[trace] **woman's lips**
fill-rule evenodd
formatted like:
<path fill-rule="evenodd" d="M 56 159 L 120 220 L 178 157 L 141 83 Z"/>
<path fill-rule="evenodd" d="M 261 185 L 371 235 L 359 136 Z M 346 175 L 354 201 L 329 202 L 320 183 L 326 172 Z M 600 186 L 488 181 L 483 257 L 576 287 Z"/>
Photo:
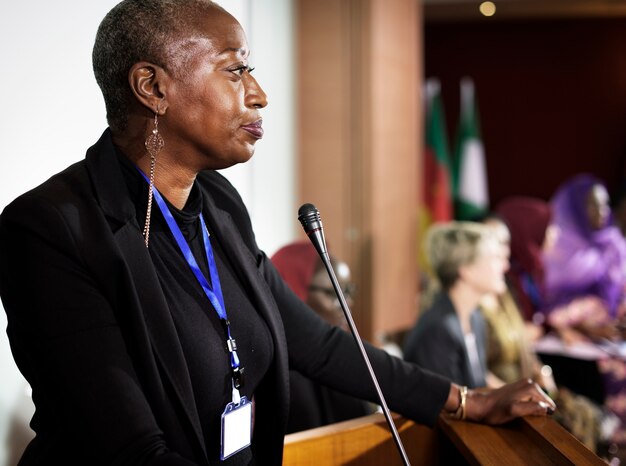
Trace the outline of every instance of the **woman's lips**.
<path fill-rule="evenodd" d="M 258 139 L 260 139 L 263 137 L 264 131 L 262 127 L 262 120 L 260 120 L 253 123 L 241 126 L 241 128 L 248 132 L 249 133 L 253 136 Z"/>

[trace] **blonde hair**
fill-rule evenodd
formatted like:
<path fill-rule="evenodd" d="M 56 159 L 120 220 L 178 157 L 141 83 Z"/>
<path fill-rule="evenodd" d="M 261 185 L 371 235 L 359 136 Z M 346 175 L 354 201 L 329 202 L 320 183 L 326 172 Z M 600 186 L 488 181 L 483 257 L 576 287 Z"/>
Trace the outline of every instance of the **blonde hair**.
<path fill-rule="evenodd" d="M 459 269 L 463 266 L 473 263 L 481 252 L 482 247 L 487 240 L 495 240 L 494 233 L 485 225 L 473 222 L 451 221 L 453 222 L 439 223 L 432 225 L 427 232 L 425 241 L 426 255 L 429 261 L 431 269 L 443 290 L 448 290 L 459 280 Z"/>

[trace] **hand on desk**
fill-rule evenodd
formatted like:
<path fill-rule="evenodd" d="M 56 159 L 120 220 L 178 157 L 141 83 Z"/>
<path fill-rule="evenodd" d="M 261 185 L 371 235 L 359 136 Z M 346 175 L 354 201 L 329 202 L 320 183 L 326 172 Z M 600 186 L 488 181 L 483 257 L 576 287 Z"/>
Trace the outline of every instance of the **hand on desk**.
<path fill-rule="evenodd" d="M 468 391 L 466 403 L 466 419 L 487 424 L 502 424 L 515 418 L 530 415 L 541 415 L 552 414 L 556 408 L 554 401 L 531 379 L 524 379 L 497 389 L 474 389 Z M 451 391 L 460 389 L 453 384 Z"/>

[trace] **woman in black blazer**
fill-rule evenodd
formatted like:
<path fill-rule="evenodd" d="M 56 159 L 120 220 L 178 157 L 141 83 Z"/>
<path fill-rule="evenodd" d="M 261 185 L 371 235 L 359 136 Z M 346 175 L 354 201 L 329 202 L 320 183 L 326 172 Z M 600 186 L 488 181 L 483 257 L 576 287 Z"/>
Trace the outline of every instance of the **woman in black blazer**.
<path fill-rule="evenodd" d="M 234 17 L 207 0 L 125 0 L 109 12 L 99 27 L 93 52 L 94 70 L 105 99 L 109 128 L 81 160 L 8 205 L 0 218 L 0 293 L 8 319 L 8 334 L 16 363 L 31 385 L 36 411 L 31 424 L 36 434 L 21 460 L 21 465 L 135 465 L 280 464 L 288 406 L 288 370 L 290 366 L 318 382 L 374 402 L 376 395 L 350 336 L 320 319 L 290 291 L 256 243 L 248 215 L 237 192 L 216 170 L 248 161 L 263 134 L 261 111 L 267 104 L 266 95 L 250 72 L 245 35 Z M 391 408 L 423 423 L 433 424 L 442 409 L 489 422 L 503 422 L 519 414 L 544 414 L 555 406 L 531 383 L 522 383 L 499 391 L 462 396 L 458 385 L 368 346 L 369 355 Z"/>
<path fill-rule="evenodd" d="M 405 359 L 448 378 L 453 382 L 473 388 L 487 386 L 486 343 L 486 329 L 484 319 L 477 308 L 486 295 L 503 293 L 506 288 L 504 275 L 508 267 L 508 257 L 495 235 L 485 225 L 469 222 L 449 222 L 433 225 L 428 232 L 425 245 L 436 284 L 439 290 L 432 303 L 418 319 L 416 324 L 406 337 L 404 349 Z"/>

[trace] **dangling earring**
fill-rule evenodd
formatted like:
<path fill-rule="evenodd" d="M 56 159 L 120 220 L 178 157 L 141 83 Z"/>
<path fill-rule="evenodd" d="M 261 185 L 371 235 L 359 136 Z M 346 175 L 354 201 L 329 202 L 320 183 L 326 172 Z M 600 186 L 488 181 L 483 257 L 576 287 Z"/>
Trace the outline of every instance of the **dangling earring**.
<path fill-rule="evenodd" d="M 153 196 L 156 161 L 157 154 L 161 151 L 164 146 L 164 141 L 158 130 L 158 117 L 159 107 L 158 104 L 155 112 L 153 128 L 151 134 L 145 139 L 145 146 L 150 156 L 150 165 L 149 188 L 146 218 L 143 233 L 146 247 L 148 247 L 149 241 L 150 222 Z"/>

